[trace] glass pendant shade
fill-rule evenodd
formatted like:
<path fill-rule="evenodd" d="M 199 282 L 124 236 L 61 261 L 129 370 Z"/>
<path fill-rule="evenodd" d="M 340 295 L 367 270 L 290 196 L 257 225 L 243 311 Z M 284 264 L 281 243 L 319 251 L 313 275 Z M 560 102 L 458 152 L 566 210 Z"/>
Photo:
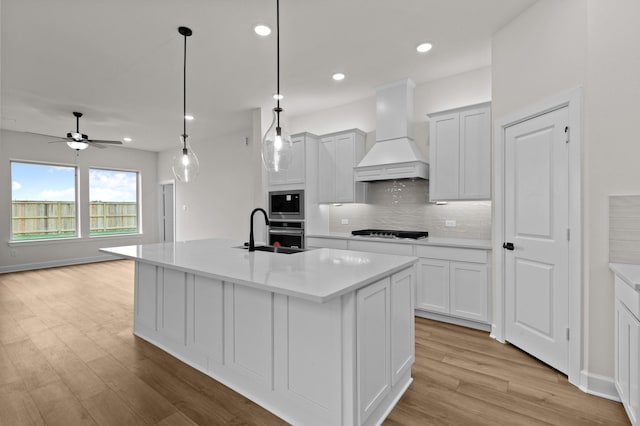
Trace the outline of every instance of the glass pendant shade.
<path fill-rule="evenodd" d="M 174 175 L 178 181 L 187 183 L 193 181 L 198 176 L 199 170 L 199 162 L 196 155 L 189 145 L 188 140 L 181 136 L 181 147 L 175 151 L 172 163 L 172 170 Z"/>
<path fill-rule="evenodd" d="M 274 108 L 273 115 L 273 120 L 271 125 L 263 137 L 262 148 L 262 157 L 266 170 L 270 172 L 278 172 L 287 169 L 293 160 L 293 144 L 290 136 L 282 127 L 282 123 L 281 118 L 279 124 L 279 118 L 277 113 Z"/>
<path fill-rule="evenodd" d="M 88 143 L 79 141 L 71 141 L 67 142 L 67 144 L 69 147 L 75 150 L 83 150 L 87 148 L 88 147 Z"/>

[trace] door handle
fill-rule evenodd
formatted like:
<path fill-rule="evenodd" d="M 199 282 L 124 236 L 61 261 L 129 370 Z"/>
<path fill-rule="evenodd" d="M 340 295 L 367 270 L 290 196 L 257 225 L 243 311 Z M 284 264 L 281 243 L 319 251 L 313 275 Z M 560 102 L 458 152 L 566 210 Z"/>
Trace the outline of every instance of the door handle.
<path fill-rule="evenodd" d="M 503 249 L 512 250 L 515 248 L 513 243 L 509 242 L 505 242 L 504 244 L 503 242 Z"/>

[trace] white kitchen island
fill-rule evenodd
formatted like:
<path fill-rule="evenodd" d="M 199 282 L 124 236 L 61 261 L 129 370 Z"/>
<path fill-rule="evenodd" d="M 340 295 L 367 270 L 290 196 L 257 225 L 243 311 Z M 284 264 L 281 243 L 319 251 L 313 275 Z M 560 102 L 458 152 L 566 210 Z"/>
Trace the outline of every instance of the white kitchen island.
<path fill-rule="evenodd" d="M 416 258 L 332 249 L 317 249 L 294 254 L 271 253 L 235 248 L 240 243 L 227 240 L 198 240 L 193 241 L 106 248 L 101 251 L 135 260 L 134 333 L 240 393 L 292 424 L 303 425 L 356 425 L 381 423 L 411 383 L 411 367 L 414 361 L 414 294 Z"/>

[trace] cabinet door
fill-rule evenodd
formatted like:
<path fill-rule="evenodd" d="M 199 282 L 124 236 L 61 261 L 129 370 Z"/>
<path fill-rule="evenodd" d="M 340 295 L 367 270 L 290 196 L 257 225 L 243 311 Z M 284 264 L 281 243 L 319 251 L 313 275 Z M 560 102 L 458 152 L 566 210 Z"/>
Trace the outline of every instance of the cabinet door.
<path fill-rule="evenodd" d="M 285 170 L 280 170 L 278 171 L 269 171 L 268 174 L 268 183 L 270 186 L 277 185 L 281 185 L 286 184 L 287 175 L 287 171 Z"/>
<path fill-rule="evenodd" d="M 622 304 L 616 300 L 615 333 L 615 352 L 616 356 L 615 375 L 615 383 L 621 402 L 627 406 L 629 402 L 630 362 L 629 356 L 630 354 L 630 331 L 631 327 L 630 316 Z"/>
<path fill-rule="evenodd" d="M 430 124 L 430 158 L 431 162 L 429 188 L 430 194 L 430 200 L 448 200 L 457 199 L 459 194 L 459 163 L 460 159 L 459 142 L 459 113 L 455 113 L 438 116 L 433 118 Z"/>
<path fill-rule="evenodd" d="M 449 313 L 449 293 L 450 261 L 421 258 L 418 264 L 419 269 L 418 276 L 416 308 L 443 313 Z"/>
<path fill-rule="evenodd" d="M 491 156 L 490 129 L 490 107 L 484 107 L 460 112 L 460 157 L 459 186 L 459 199 L 491 199 L 491 194 L 490 186 Z"/>
<path fill-rule="evenodd" d="M 450 313 L 454 315 L 478 321 L 486 322 L 488 319 L 488 306 L 487 269 L 486 265 L 480 264 L 461 262 L 451 262 L 450 279 Z"/>
<path fill-rule="evenodd" d="M 356 332 L 357 356 L 357 385 L 359 424 L 364 424 L 366 420 L 378 405 L 380 401 L 384 399 L 390 391 L 391 386 L 390 361 L 390 278 L 386 278 L 359 290 L 356 295 L 357 328 Z"/>
<path fill-rule="evenodd" d="M 629 383 L 629 409 L 632 422 L 637 425 L 640 420 L 640 337 L 640 321 L 636 318 L 630 315 L 629 353 L 629 361 L 630 359 L 629 372 L 630 376 Z"/>
<path fill-rule="evenodd" d="M 391 279 L 391 301 L 390 305 L 391 319 L 391 363 L 392 385 L 395 386 L 398 381 L 411 367 L 415 359 L 414 330 L 414 291 L 415 269 L 412 267 L 394 274 Z"/>
<path fill-rule="evenodd" d="M 354 134 L 350 134 L 340 135 L 336 137 L 335 146 L 335 197 L 335 202 L 354 202 L 354 174 L 353 169 L 355 161 L 354 148 Z"/>
<path fill-rule="evenodd" d="M 318 150 L 318 201 L 321 203 L 329 203 L 334 202 L 336 176 L 335 175 L 336 142 L 334 137 L 330 137 L 321 139 Z"/>
<path fill-rule="evenodd" d="M 301 137 L 292 139 L 293 155 L 292 162 L 286 171 L 286 184 L 304 183 L 305 179 L 305 151 L 304 138 Z"/>

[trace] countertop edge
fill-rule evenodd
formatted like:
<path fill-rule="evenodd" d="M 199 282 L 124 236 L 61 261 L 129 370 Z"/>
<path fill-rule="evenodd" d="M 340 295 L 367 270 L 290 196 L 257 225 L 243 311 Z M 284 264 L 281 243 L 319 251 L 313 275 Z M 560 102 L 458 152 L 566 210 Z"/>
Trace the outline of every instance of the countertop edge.
<path fill-rule="evenodd" d="M 636 291 L 640 291 L 640 265 L 632 264 L 613 263 L 609 263 L 609 268 L 617 275 L 622 278 L 623 281 Z"/>
<path fill-rule="evenodd" d="M 125 254 L 115 250 L 119 247 L 114 247 L 113 250 L 109 248 L 100 248 L 99 251 L 122 258 L 125 258 L 156 266 L 167 267 L 178 271 L 215 279 L 275 293 L 287 296 L 294 297 L 318 303 L 324 303 L 366 286 L 386 277 L 413 266 L 418 262 L 418 258 L 413 256 L 394 256 L 397 257 L 406 257 L 408 260 L 388 270 L 356 282 L 343 288 L 324 295 L 316 295 L 302 292 L 298 292 L 288 289 L 245 280 L 220 274 L 213 273 L 201 270 L 139 257 Z"/>
<path fill-rule="evenodd" d="M 382 238 L 359 236 L 355 236 L 348 234 L 318 234 L 308 233 L 304 236 L 314 238 L 335 239 L 359 241 L 365 241 L 387 243 L 422 246 L 436 246 L 487 250 L 492 251 L 492 244 L 490 240 L 457 239 L 453 238 L 430 237 L 423 239 L 414 240 L 410 239 L 404 239 Z"/>

